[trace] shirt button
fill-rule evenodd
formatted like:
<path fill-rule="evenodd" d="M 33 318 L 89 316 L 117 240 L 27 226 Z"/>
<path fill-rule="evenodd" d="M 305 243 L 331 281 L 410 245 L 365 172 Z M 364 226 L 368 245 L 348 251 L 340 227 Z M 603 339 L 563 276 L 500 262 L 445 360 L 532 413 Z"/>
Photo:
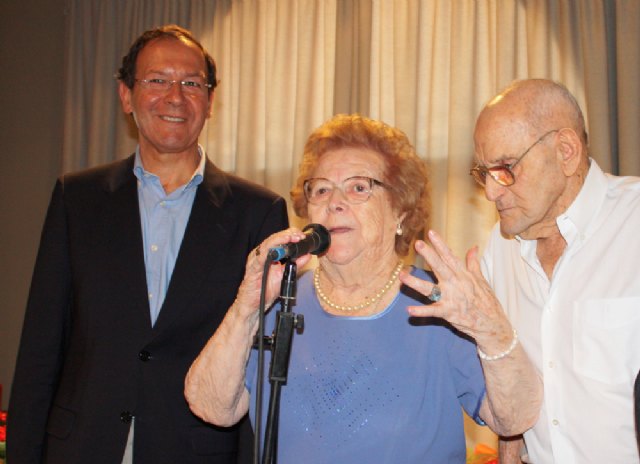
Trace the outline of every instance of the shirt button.
<path fill-rule="evenodd" d="M 552 422 L 552 423 L 554 426 L 558 426 L 559 425 L 559 421 L 556 419 L 555 418 Z"/>
<path fill-rule="evenodd" d="M 548 366 L 550 367 L 548 368 L 552 368 L 554 367 L 554 363 L 553 361 L 549 361 Z"/>
<path fill-rule="evenodd" d="M 120 415 L 120 420 L 124 423 L 131 423 L 133 416 L 129 411 L 123 411 Z"/>
<path fill-rule="evenodd" d="M 156 244 L 152 244 L 154 245 L 151 245 L 151 251 L 154 252 L 158 251 L 158 246 Z"/>
<path fill-rule="evenodd" d="M 143 350 L 139 352 L 138 356 L 141 361 L 146 362 L 150 360 L 151 359 L 151 355 L 148 351 L 144 350 Z"/>
<path fill-rule="evenodd" d="M 166 202 L 165 201 L 161 201 L 160 204 L 160 206 L 164 206 L 162 207 L 166 206 Z"/>

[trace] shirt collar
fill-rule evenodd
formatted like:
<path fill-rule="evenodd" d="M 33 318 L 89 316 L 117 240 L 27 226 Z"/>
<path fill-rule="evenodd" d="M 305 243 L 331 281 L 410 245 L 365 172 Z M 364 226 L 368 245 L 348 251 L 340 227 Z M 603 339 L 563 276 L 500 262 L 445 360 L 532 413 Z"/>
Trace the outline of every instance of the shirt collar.
<path fill-rule="evenodd" d="M 556 218 L 556 223 L 561 234 L 569 246 L 577 240 L 583 241 L 586 237 L 587 230 L 596 215 L 593 213 L 600 208 L 605 198 L 608 187 L 606 175 L 604 173 L 594 160 L 590 158 L 590 166 L 585 181 L 576 197 L 567 210 Z M 528 242 L 532 242 L 533 250 L 535 250 L 535 240 L 530 241 L 522 239 L 518 234 L 515 238 L 524 246 Z"/>
<path fill-rule="evenodd" d="M 190 179 L 184 186 L 185 190 L 189 188 L 195 187 L 202 183 L 203 179 L 206 161 L 206 156 L 201 145 L 198 145 L 198 152 L 200 159 L 198 165 L 195 170 Z M 140 153 L 140 146 L 138 145 L 135 152 L 135 157 L 133 171 L 134 174 L 140 182 L 144 182 L 146 177 L 157 177 L 156 175 L 145 170 L 142 163 Z"/>
<path fill-rule="evenodd" d="M 608 185 L 606 176 L 597 164 L 595 160 L 590 159 L 590 167 L 584 183 L 575 199 L 566 211 L 555 219 L 561 234 L 567 243 L 567 245 L 571 245 L 576 240 L 584 241 L 589 227 L 596 216 L 594 213 L 599 210 L 606 196 Z"/>

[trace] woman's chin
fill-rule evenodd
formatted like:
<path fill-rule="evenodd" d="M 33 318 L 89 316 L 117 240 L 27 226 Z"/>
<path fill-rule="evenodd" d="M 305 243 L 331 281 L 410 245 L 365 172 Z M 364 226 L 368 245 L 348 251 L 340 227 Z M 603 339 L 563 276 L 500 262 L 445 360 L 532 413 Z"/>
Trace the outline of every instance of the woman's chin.
<path fill-rule="evenodd" d="M 334 247 L 333 243 L 324 257 L 329 262 L 334 265 L 344 265 L 348 264 L 352 261 L 354 257 L 353 250 L 349 249 L 346 247 Z"/>

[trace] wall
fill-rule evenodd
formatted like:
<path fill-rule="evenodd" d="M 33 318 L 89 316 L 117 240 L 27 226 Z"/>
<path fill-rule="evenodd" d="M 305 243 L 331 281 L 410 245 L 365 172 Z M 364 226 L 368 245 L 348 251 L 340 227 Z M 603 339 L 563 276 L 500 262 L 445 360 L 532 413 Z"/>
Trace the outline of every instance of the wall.
<path fill-rule="evenodd" d="M 3 388 L 1 409 L 7 408 L 27 294 L 43 221 L 53 184 L 60 172 L 62 136 L 64 44 L 65 25 L 64 0 L 1 0 L 0 5 L 0 61 L 2 68 L 0 76 L 0 177 L 0 382 Z"/>

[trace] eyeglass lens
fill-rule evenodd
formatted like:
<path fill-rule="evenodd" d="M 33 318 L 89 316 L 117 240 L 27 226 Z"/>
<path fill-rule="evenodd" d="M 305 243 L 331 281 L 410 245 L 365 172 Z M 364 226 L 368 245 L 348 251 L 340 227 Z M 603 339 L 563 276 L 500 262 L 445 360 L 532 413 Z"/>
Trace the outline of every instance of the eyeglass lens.
<path fill-rule="evenodd" d="M 486 184 L 486 180 L 487 175 L 490 175 L 494 181 L 503 186 L 511 186 L 514 182 L 514 176 L 508 167 L 504 166 L 497 166 L 489 168 L 479 166 L 471 170 L 471 174 L 478 183 L 483 186 Z"/>
<path fill-rule="evenodd" d="M 305 181 L 304 188 L 305 195 L 308 201 L 313 204 L 319 204 L 327 202 L 337 187 L 343 194 L 348 202 L 355 204 L 367 201 L 371 195 L 375 180 L 368 177 L 355 176 L 347 179 L 338 185 L 327 179 L 321 178 L 313 178 Z"/>

